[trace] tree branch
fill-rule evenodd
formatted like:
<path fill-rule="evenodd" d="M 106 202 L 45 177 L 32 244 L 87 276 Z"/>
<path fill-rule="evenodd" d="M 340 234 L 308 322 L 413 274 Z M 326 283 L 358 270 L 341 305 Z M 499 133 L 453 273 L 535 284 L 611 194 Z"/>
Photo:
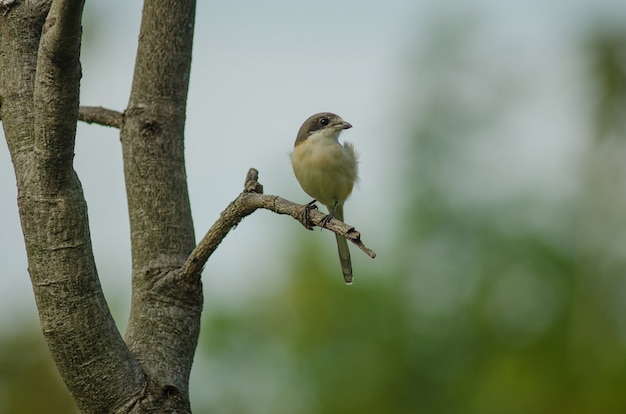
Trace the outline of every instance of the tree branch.
<path fill-rule="evenodd" d="M 119 129 L 122 127 L 123 117 L 123 113 L 113 110 L 107 109 L 102 107 L 80 106 L 78 116 L 78 120 L 91 124 L 94 123 L 105 126 L 114 127 Z"/>
<path fill-rule="evenodd" d="M 71 1 L 55 0 L 52 4 L 42 29 L 41 38 L 37 59 L 34 92 L 35 159 L 41 174 L 43 191 L 53 194 L 71 180 L 79 96 L 79 85 L 81 74 L 79 58 L 81 39 L 81 18 L 84 1 Z"/>
<path fill-rule="evenodd" d="M 90 238 L 87 208 L 81 186 L 73 167 L 81 72 L 79 57 L 82 31 L 81 23 L 84 0 L 54 0 L 41 30 L 34 81 L 33 102 L 34 143 L 27 164 L 19 167 L 26 178 L 19 186 L 18 200 L 29 260 L 29 269 L 43 332 L 57 367 L 82 413 L 113 412 L 119 405 L 137 398 L 145 389 L 145 379 L 142 370 L 122 339 L 110 313 L 99 282 Z"/>
<path fill-rule="evenodd" d="M 289 215 L 309 229 L 311 224 L 320 227 L 326 215 L 316 210 L 310 211 L 310 223 L 306 221 L 304 213 L 307 205 L 300 205 L 274 195 L 264 195 L 262 186 L 258 181 L 258 171 L 252 167 L 248 172 L 243 192 L 221 213 L 220 218 L 216 221 L 190 255 L 183 266 L 182 271 L 184 277 L 198 277 L 207 260 L 230 231 L 244 218 L 260 208 L 269 210 L 279 214 Z M 360 233 L 355 228 L 335 219 L 331 219 L 324 228 L 344 237 L 349 240 L 372 258 L 376 257 L 375 252 L 364 245 L 361 240 Z"/>

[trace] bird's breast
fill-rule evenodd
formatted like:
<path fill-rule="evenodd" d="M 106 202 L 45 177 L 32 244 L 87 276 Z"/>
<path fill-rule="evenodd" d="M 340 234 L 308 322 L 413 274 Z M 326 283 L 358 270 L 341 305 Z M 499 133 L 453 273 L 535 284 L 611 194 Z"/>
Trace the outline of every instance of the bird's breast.
<path fill-rule="evenodd" d="M 344 147 L 334 140 L 330 142 L 308 140 L 301 143 L 294 148 L 291 159 L 294 172 L 301 186 L 309 195 L 327 206 L 332 206 L 335 201 L 342 203 L 347 199 L 351 192 L 357 177 L 357 164 L 355 155 L 351 147 Z"/>

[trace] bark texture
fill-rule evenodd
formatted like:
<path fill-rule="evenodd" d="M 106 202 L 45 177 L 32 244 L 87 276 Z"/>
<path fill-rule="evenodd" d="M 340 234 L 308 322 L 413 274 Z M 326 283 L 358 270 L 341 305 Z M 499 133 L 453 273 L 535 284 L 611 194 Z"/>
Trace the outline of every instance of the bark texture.
<path fill-rule="evenodd" d="M 82 413 L 100 413 L 189 412 L 188 379 L 198 335 L 202 296 L 198 273 L 182 278 L 180 269 L 195 244 L 186 185 L 183 152 L 183 136 L 195 9 L 194 1 L 145 1 L 133 90 L 125 116 L 112 118 L 116 126 L 121 126 L 125 169 L 132 231 L 133 261 L 133 299 L 129 327 L 125 342 L 113 321 L 99 283 L 90 240 L 87 209 L 80 182 L 73 168 L 76 123 L 79 115 L 80 49 L 83 0 L 24 0 L 5 6 L 0 14 L 0 115 L 16 176 L 19 210 L 28 257 L 29 270 L 44 335 L 56 365 Z"/>
<path fill-rule="evenodd" d="M 188 402 L 188 380 L 199 333 L 202 304 L 202 292 L 199 272 L 183 278 L 180 269 L 195 246 L 195 240 L 187 187 L 184 157 L 184 126 L 191 57 L 195 12 L 195 2 L 191 0 L 146 0 L 144 4 L 132 90 L 121 130 L 125 177 L 131 229 L 133 288 L 130 319 L 125 338 L 128 345 L 143 368 L 152 389 L 158 393 L 177 396 Z"/>

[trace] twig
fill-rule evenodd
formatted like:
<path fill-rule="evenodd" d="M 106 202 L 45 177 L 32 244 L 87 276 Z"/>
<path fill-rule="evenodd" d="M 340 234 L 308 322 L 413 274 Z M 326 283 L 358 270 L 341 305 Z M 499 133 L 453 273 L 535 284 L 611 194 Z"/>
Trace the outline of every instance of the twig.
<path fill-rule="evenodd" d="M 231 202 L 192 252 L 183 266 L 182 271 L 184 276 L 198 275 L 209 258 L 229 232 L 233 228 L 244 218 L 260 208 L 269 210 L 279 214 L 289 215 L 300 222 L 306 228 L 310 228 L 310 224 L 320 226 L 326 215 L 316 210 L 310 210 L 310 223 L 306 222 L 304 216 L 305 205 L 298 204 L 274 195 L 264 195 L 262 186 L 258 181 L 258 171 L 252 167 L 246 176 L 245 189 L 235 200 Z M 370 257 L 375 259 L 376 253 L 364 245 L 360 238 L 360 233 L 354 228 L 336 219 L 332 219 L 326 224 L 325 228 L 348 239 Z"/>
<path fill-rule="evenodd" d="M 111 127 L 121 128 L 123 120 L 123 114 L 120 112 L 100 107 L 80 106 L 78 116 L 78 120 L 88 123 L 94 123 Z"/>

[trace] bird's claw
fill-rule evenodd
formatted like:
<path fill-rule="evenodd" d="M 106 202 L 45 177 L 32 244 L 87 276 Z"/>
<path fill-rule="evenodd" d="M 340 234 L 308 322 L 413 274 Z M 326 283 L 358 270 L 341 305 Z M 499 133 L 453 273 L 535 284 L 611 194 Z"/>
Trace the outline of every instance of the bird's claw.
<path fill-rule="evenodd" d="M 333 217 L 333 214 L 331 213 L 327 215 L 326 215 L 324 219 L 322 220 L 321 225 L 321 229 L 324 229 L 328 223 Z"/>
<path fill-rule="evenodd" d="M 324 229 L 328 223 L 334 216 L 338 205 L 338 201 L 336 199 L 334 205 L 332 209 L 333 210 L 329 209 L 329 214 L 322 220 L 321 225 L 321 229 Z"/>
<path fill-rule="evenodd" d="M 313 230 L 313 224 L 310 218 L 310 211 L 314 209 L 317 209 L 317 205 L 315 204 L 316 200 L 313 200 L 305 205 L 304 209 L 303 209 L 301 218 L 301 222 L 305 228 L 309 230 Z"/>

